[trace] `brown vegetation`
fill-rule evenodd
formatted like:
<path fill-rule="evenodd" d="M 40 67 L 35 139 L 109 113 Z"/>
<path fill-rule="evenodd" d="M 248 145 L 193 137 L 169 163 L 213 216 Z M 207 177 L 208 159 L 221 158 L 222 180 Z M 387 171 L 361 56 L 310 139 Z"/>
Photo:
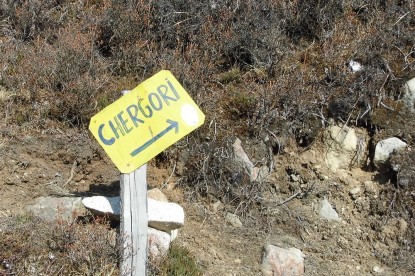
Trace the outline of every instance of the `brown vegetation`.
<path fill-rule="evenodd" d="M 190 194 L 214 197 L 237 208 L 236 214 L 245 215 L 261 204 L 261 194 L 266 188 L 263 183 L 251 183 L 241 172 L 229 165 L 231 145 L 237 135 L 256 145 L 257 151 L 251 154 L 256 161 L 269 165 L 273 157 L 267 154 L 283 154 L 285 146 L 292 145 L 305 149 L 317 140 L 320 132 L 331 120 L 366 128 L 373 139 L 372 144 L 385 135 L 395 135 L 414 145 L 415 127 L 405 119 L 405 111 L 400 101 L 402 83 L 415 76 L 415 4 L 410 0 L 354 1 L 310 1 L 240 0 L 216 1 L 136 1 L 129 5 L 122 1 L 93 1 L 51 0 L 17 1 L 5 0 L 0 5 L 0 107 L 7 125 L 17 125 L 46 132 L 53 125 L 86 128 L 90 117 L 119 97 L 120 90 L 132 88 L 161 69 L 171 70 L 207 115 L 206 125 L 156 158 L 158 163 L 173 164 L 178 161 L 185 163 L 186 168 L 180 175 Z M 413 202 L 399 209 L 378 211 L 375 216 L 392 215 L 413 212 Z M 348 67 L 349 60 L 359 61 L 365 68 L 361 71 L 352 73 Z M 383 194 L 382 200 L 393 202 L 395 198 L 395 188 L 387 188 Z M 0 257 L 6 261 L 14 254 L 29 254 L 26 252 L 12 252 L 13 247 L 8 247 Z M 406 254 L 413 256 L 413 249 L 400 249 L 399 256 Z M 411 221 L 410 228 L 415 231 L 411 215 L 404 215 Z M 407 262 L 408 269 L 414 271 L 413 265 Z M 414 243 L 412 235 L 405 243 Z"/>

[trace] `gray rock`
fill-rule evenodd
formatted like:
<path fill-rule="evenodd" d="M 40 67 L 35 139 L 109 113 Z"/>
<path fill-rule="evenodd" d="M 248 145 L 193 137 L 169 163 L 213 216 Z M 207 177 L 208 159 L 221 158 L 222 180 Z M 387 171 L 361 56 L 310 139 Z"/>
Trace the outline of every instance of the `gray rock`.
<path fill-rule="evenodd" d="M 300 181 L 300 177 L 294 174 L 291 174 L 290 177 L 291 181 L 294 182 L 299 182 Z"/>
<path fill-rule="evenodd" d="M 242 227 L 242 223 L 237 215 L 233 214 L 229 212 L 227 212 L 225 218 L 225 220 L 231 224 L 232 226 L 237 227 Z"/>
<path fill-rule="evenodd" d="M 378 142 L 375 149 L 374 160 L 373 158 L 374 165 L 378 168 L 380 168 L 388 162 L 390 156 L 395 150 L 400 151 L 398 150 L 403 150 L 407 145 L 406 143 L 399 139 L 395 137 L 392 137 Z"/>
<path fill-rule="evenodd" d="M 415 155 L 412 149 L 408 148 L 402 151 L 394 152 L 390 158 L 390 162 L 391 168 L 395 171 L 397 178 L 397 183 L 400 188 L 411 188 L 415 186 Z"/>
<path fill-rule="evenodd" d="M 34 204 L 26 206 L 26 210 L 30 213 L 47 221 L 61 220 L 70 221 L 74 220 L 79 216 L 85 215 L 86 210 L 82 204 L 80 197 L 40 197 L 35 200 Z"/>
<path fill-rule="evenodd" d="M 160 189 L 156 188 L 154 188 L 152 189 L 147 191 L 147 197 L 149 198 L 163 202 L 168 202 L 168 200 L 167 198 Z"/>
<path fill-rule="evenodd" d="M 148 258 L 149 260 L 153 265 L 159 263 L 163 258 L 163 257 L 167 255 L 170 246 L 171 240 L 172 242 L 171 237 L 168 233 L 149 227 L 148 230 L 148 246 L 147 250 L 148 254 Z"/>
<path fill-rule="evenodd" d="M 320 217 L 324 219 L 326 219 L 330 221 L 339 221 L 341 220 L 338 214 L 334 209 L 326 198 L 324 198 L 321 203 L 321 208 L 319 212 Z"/>
<path fill-rule="evenodd" d="M 216 214 L 219 208 L 222 204 L 220 200 L 219 200 L 214 203 L 210 204 L 211 208 L 213 214 Z"/>
<path fill-rule="evenodd" d="M 349 192 L 350 196 L 354 199 L 358 198 L 360 195 L 362 191 L 360 187 L 356 187 L 352 189 Z"/>
<path fill-rule="evenodd" d="M 368 195 L 377 195 L 378 191 L 378 189 L 376 185 L 377 184 L 372 181 L 365 181 L 364 184 L 365 189 L 365 193 Z"/>
<path fill-rule="evenodd" d="M 262 273 L 265 276 L 297 276 L 304 275 L 304 259 L 305 255 L 299 249 L 295 248 L 284 249 L 273 245 L 268 244 L 264 246 L 264 250 L 261 267 Z"/>
<path fill-rule="evenodd" d="M 254 172 L 255 171 L 257 176 L 255 180 L 259 182 L 265 181 L 270 174 L 270 170 L 268 166 L 262 166 L 259 168 L 254 168 Z"/>
<path fill-rule="evenodd" d="M 372 270 L 374 273 L 383 273 L 384 271 L 384 269 L 378 266 L 374 266 Z"/>
<path fill-rule="evenodd" d="M 415 112 L 415 78 L 412 78 L 412 79 L 406 82 L 403 88 L 403 96 L 402 100 L 407 108 L 412 112 Z"/>

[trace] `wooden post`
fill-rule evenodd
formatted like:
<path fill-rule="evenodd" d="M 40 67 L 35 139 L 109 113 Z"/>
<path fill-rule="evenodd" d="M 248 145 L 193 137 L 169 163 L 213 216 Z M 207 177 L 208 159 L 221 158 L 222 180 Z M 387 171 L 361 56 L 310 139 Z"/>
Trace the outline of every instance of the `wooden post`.
<path fill-rule="evenodd" d="M 121 275 L 142 276 L 146 275 L 147 249 L 147 236 L 148 228 L 147 203 L 146 164 L 129 174 L 122 174 L 120 182 L 121 194 L 120 192 L 121 202 L 121 231 L 123 242 L 121 266 Z"/>
<path fill-rule="evenodd" d="M 147 165 L 146 164 L 129 174 L 122 174 L 120 181 L 121 215 L 121 233 L 123 242 L 121 266 L 121 275 L 136 276 L 142 276 L 146 275 L 147 249 L 148 223 L 147 198 L 147 192 L 146 171 Z M 130 92 L 130 90 L 125 90 L 121 92 L 124 95 Z"/>
<path fill-rule="evenodd" d="M 136 95 L 129 95 L 106 108 L 91 118 L 89 129 L 117 167 L 123 172 L 129 172 L 148 161 L 162 151 L 204 123 L 205 116 L 180 84 L 169 71 L 163 70 L 148 79 L 134 89 Z M 122 174 L 120 182 L 121 194 L 121 235 L 124 240 L 120 265 L 122 274 L 132 276 L 142 276 L 146 275 L 148 225 L 147 202 L 146 164 L 131 173 Z M 131 128 L 131 124 L 127 127 L 127 119 L 122 117 L 125 111 L 129 114 L 131 120 L 136 127 L 137 122 L 145 123 L 136 117 L 142 100 L 148 101 L 154 110 L 159 110 L 163 107 L 164 112 L 159 112 L 150 120 L 145 122 L 150 131 L 145 136 L 141 128 Z M 161 107 L 153 108 L 152 96 L 156 95 Z M 157 133 L 153 135 L 150 125 L 157 126 Z M 119 141 L 118 130 L 124 137 L 124 143 Z M 133 107 L 137 110 L 135 115 L 130 112 Z M 145 154 L 136 156 L 144 150 L 146 150 Z M 158 94 L 152 93 L 153 89 L 157 89 Z M 128 133 L 132 132 L 127 137 L 122 128 Z M 122 91 L 123 95 L 131 91 Z M 168 105 L 176 101 L 175 105 Z M 153 112 L 148 104 L 149 111 Z M 135 97 L 139 97 L 139 103 Z M 166 105 L 160 100 L 163 99 Z M 145 117 L 145 112 L 141 111 Z"/>

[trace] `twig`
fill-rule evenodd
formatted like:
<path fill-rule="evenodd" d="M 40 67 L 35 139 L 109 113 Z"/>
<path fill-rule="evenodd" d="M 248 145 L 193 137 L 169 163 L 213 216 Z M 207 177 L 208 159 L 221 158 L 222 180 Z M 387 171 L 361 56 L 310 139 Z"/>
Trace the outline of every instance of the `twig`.
<path fill-rule="evenodd" d="M 396 111 L 394 109 L 388 106 L 381 101 L 380 104 L 381 105 L 387 109 L 392 111 Z"/>
<path fill-rule="evenodd" d="M 283 205 L 288 202 L 295 198 L 302 193 L 300 192 L 298 192 L 294 194 L 280 203 L 277 204 L 277 206 Z"/>
<path fill-rule="evenodd" d="M 274 165 L 273 154 L 272 147 L 270 146 L 268 147 L 269 153 L 269 160 L 270 158 L 269 165 L 269 173 L 272 173 L 274 169 Z"/>
<path fill-rule="evenodd" d="M 278 148 L 278 154 L 280 153 L 281 149 L 279 140 L 277 136 L 272 132 L 268 129 L 266 128 L 267 131 L 274 137 L 277 142 Z"/>
<path fill-rule="evenodd" d="M 371 110 L 371 106 L 369 102 L 368 105 L 367 110 L 358 118 L 361 119 Z"/>
<path fill-rule="evenodd" d="M 390 213 L 391 211 L 394 207 L 396 202 L 395 202 L 396 200 L 397 192 L 395 191 L 392 199 L 390 203 L 386 212 L 387 216 L 386 215 L 382 223 L 382 227 L 386 224 L 390 216 Z"/>
<path fill-rule="evenodd" d="M 173 168 L 173 169 L 167 180 L 166 180 L 162 186 L 162 188 L 165 188 L 167 185 L 170 179 L 175 171 L 177 161 L 176 163 L 175 161 Z"/>
<path fill-rule="evenodd" d="M 70 176 L 69 178 L 62 186 L 62 188 L 66 188 L 64 187 L 73 179 L 74 173 L 77 163 L 77 162 L 75 159 L 70 172 Z"/>
<path fill-rule="evenodd" d="M 399 18 L 392 26 L 392 27 L 399 23 L 401 20 L 409 14 L 411 13 L 409 12 L 406 13 Z"/>

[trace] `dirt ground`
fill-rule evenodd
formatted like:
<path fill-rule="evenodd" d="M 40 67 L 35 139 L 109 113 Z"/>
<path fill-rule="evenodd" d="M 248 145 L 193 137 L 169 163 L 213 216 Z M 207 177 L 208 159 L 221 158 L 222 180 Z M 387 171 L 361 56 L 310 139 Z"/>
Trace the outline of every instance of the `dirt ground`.
<path fill-rule="evenodd" d="M 391 258 L 407 230 L 407 222 L 401 219 L 384 219 L 373 209 L 388 206 L 391 202 L 379 202 L 381 190 L 389 183 L 381 184 L 373 181 L 376 173 L 355 169 L 334 174 L 326 168 L 323 159 L 323 150 L 317 141 L 311 149 L 301 152 L 294 148 L 274 157 L 275 170 L 267 179 L 267 188 L 262 197 L 263 202 L 257 211 L 248 212 L 242 219 L 243 226 L 237 229 L 225 221 L 225 212 L 235 212 L 234 208 L 221 204 L 213 206 L 217 200 L 200 197 L 179 185 L 175 185 L 179 180 L 169 167 L 156 167 L 153 161 L 149 166 L 148 177 L 149 188 L 158 187 L 168 196 L 169 200 L 181 204 L 187 213 L 185 225 L 180 231 L 177 242 L 190 250 L 196 258 L 205 275 L 261 275 L 260 266 L 263 246 L 268 243 L 284 247 L 296 247 L 305 254 L 305 270 L 307 275 L 414 275 L 403 266 L 398 266 L 384 261 Z M 61 196 L 66 195 L 82 196 L 89 195 L 115 195 L 119 193 L 119 172 L 87 131 L 61 128 L 55 124 L 48 126 L 46 131 L 4 125 L 0 126 L 0 194 L 0 216 L 10 216 L 24 212 L 24 207 L 40 196 L 51 195 Z M 321 219 L 318 214 L 319 204 L 326 197 L 340 215 L 341 222 L 331 222 Z M 308 192 L 281 204 L 299 190 Z M 380 231 L 375 227 L 381 220 L 383 226 Z M 350 191 L 355 188 L 361 189 L 352 196 Z M 73 179 L 67 183 L 73 167 Z"/>

